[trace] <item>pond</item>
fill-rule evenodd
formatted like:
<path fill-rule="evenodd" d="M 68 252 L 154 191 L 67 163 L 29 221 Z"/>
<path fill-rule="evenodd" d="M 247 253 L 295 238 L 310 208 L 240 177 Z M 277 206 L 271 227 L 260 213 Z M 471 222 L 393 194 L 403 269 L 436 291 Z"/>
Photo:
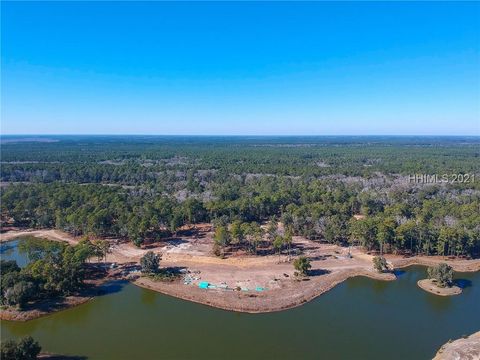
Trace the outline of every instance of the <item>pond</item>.
<path fill-rule="evenodd" d="M 26 237 L 25 239 L 18 239 L 6 242 L 0 244 L 0 255 L 1 259 L 6 260 L 15 260 L 20 267 L 24 267 L 29 263 L 28 255 L 20 250 L 19 245 L 21 241 L 26 241 Z"/>
<path fill-rule="evenodd" d="M 431 359 L 441 345 L 450 340 L 480 330 L 480 273 L 456 273 L 455 277 L 462 280 L 463 294 L 453 297 L 439 297 L 425 292 L 417 287 L 416 282 L 427 275 L 424 267 L 411 267 L 403 271 L 398 271 L 398 281 L 386 282 L 357 277 L 340 284 L 327 293 L 300 307 L 285 311 L 266 314 L 247 314 L 224 311 L 170 297 L 120 281 L 111 283 L 109 293 L 83 305 L 32 321 L 21 323 L 1 321 L 1 340 L 31 335 L 39 341 L 46 352 L 86 356 L 91 359 L 308 359 Z M 2 259 L 21 256 L 17 251 L 2 252 Z"/>

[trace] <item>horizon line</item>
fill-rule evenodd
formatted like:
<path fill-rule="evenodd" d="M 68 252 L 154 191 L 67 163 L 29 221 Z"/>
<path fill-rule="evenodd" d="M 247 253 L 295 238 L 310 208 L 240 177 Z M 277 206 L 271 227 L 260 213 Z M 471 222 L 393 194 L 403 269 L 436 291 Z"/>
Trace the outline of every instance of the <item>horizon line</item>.
<path fill-rule="evenodd" d="M 322 137 L 320 136 L 329 137 L 337 137 L 341 136 L 356 137 L 373 137 L 371 136 L 398 137 L 480 137 L 480 134 L 476 135 L 458 134 L 453 135 L 445 134 L 165 134 L 159 133 L 155 134 L 133 133 L 121 133 L 117 134 L 113 133 L 72 133 L 50 134 L 46 133 L 32 134 L 23 134 L 19 133 L 5 134 L 0 133 L 0 137 L 5 136 L 152 136 L 164 136 L 179 137 L 183 136 L 188 137 L 260 137 Z"/>

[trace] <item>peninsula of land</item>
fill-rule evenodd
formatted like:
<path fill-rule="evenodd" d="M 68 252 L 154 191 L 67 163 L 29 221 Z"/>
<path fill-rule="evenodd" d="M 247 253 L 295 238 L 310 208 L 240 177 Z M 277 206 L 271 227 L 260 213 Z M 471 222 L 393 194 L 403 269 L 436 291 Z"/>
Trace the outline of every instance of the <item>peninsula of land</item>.
<path fill-rule="evenodd" d="M 292 263 L 294 256 L 278 255 L 255 256 L 240 253 L 224 258 L 213 255 L 211 250 L 213 241 L 211 228 L 207 223 L 196 227 L 201 231 L 194 236 L 182 236 L 151 244 L 144 248 L 135 247 L 131 242 L 109 239 L 112 246 L 106 260 L 111 268 L 103 280 L 128 279 L 136 285 L 179 298 L 227 310 L 252 313 L 270 312 L 283 310 L 299 306 L 326 292 L 350 277 L 363 276 L 379 280 L 392 281 L 396 278 L 393 271 L 380 273 L 374 270 L 372 263 L 373 255 L 368 254 L 358 247 L 348 248 L 330 244 L 323 244 L 297 236 L 293 238 L 293 246 L 311 261 L 312 267 L 307 277 L 296 276 Z M 385 255 L 390 270 L 416 265 L 431 266 L 443 262 L 448 263 L 455 271 L 471 272 L 480 270 L 480 259 L 469 260 L 463 259 L 448 259 L 438 256 L 413 256 L 408 258 L 398 255 Z M 138 271 L 130 271 L 149 250 L 161 256 L 161 267 L 179 269 L 183 275 L 172 281 L 160 281 L 140 275 Z M 23 236 L 33 236 L 75 245 L 80 239 L 58 230 L 11 230 L 0 235 L 1 242 L 9 241 Z M 16 320 L 25 320 L 44 315 L 50 311 L 57 311 L 56 307 L 43 306 L 43 311 L 31 311 L 28 315 L 2 310 L 0 314 L 1 319 Z M 91 290 L 86 294 L 67 300 L 60 308 L 72 306 L 88 301 L 96 293 Z M 198 286 L 201 282 L 210 284 L 207 290 Z M 95 284 L 100 286 L 102 281 Z"/>

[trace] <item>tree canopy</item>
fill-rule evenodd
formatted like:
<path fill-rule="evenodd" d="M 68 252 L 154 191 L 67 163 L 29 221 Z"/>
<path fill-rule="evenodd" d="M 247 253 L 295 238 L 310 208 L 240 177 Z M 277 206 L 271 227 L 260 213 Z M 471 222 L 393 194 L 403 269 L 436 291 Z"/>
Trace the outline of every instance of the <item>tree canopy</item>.
<path fill-rule="evenodd" d="M 158 272 L 159 270 L 159 266 L 160 256 L 151 251 L 148 251 L 140 260 L 141 269 L 142 273 L 149 274 L 153 274 Z"/>
<path fill-rule="evenodd" d="M 374 269 L 379 272 L 383 272 L 388 269 L 388 265 L 386 259 L 382 256 L 375 256 L 373 259 L 373 261 Z"/>
<path fill-rule="evenodd" d="M 39 354 L 41 350 L 41 346 L 32 337 L 28 336 L 28 337 L 23 338 L 17 342 L 14 340 L 10 340 L 2 341 L 0 352 L 0 358 L 3 360 L 35 360 Z"/>
<path fill-rule="evenodd" d="M 311 267 L 310 260 L 307 258 L 303 256 L 301 256 L 295 259 L 293 264 L 296 271 L 297 270 L 300 274 L 304 275 L 308 275 L 308 271 L 309 271 Z"/>
<path fill-rule="evenodd" d="M 436 266 L 427 268 L 428 276 L 430 279 L 434 279 L 439 287 L 450 287 L 453 282 L 453 271 L 452 267 L 445 263 L 441 263 Z"/>
<path fill-rule="evenodd" d="M 33 228 L 57 228 L 76 235 L 111 236 L 130 240 L 138 246 L 174 235 L 183 225 L 210 222 L 215 224 L 215 239 L 219 246 L 244 247 L 256 254 L 264 236 L 270 242 L 287 233 L 329 243 L 362 245 L 367 250 L 383 252 L 472 257 L 480 255 L 480 185 L 473 181 L 478 170 L 478 140 L 458 138 L 348 138 L 296 137 L 251 139 L 247 138 L 106 138 L 103 142 L 91 137 L 79 138 L 61 138 L 53 143 L 1 143 L 2 165 L 1 180 L 9 184 L 2 191 L 0 208 L 2 224 Z M 411 182 L 411 174 L 449 174 L 451 181 L 431 183 Z M 275 223 L 282 223 L 283 229 L 276 228 Z"/>
<path fill-rule="evenodd" d="M 83 287 L 86 275 L 84 266 L 87 259 L 95 255 L 94 246 L 88 241 L 82 241 L 74 247 L 60 243 L 54 243 L 47 240 L 39 240 L 35 241 L 23 241 L 22 246 L 25 252 L 35 254 L 28 265 L 22 269 L 13 261 L 0 260 L 0 300 L 1 304 L 16 306 L 23 308 L 28 302 L 46 297 L 70 295 Z"/>

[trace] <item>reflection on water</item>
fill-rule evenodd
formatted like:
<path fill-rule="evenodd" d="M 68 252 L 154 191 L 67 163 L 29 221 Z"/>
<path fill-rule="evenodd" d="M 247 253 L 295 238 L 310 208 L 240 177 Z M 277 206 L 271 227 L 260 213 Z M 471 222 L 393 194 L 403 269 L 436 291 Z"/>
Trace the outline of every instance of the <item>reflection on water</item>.
<path fill-rule="evenodd" d="M 456 286 L 460 287 L 461 289 L 465 289 L 472 286 L 472 281 L 471 281 L 467 279 L 456 279 L 454 282 Z"/>
<path fill-rule="evenodd" d="M 438 314 L 442 314 L 446 312 L 452 305 L 453 307 L 453 298 L 450 296 L 440 296 L 432 295 L 429 293 L 425 292 L 424 297 L 425 297 L 425 301 L 430 305 L 432 310 L 436 312 Z"/>
<path fill-rule="evenodd" d="M 15 247 L 16 246 L 12 243 L 1 243 L 0 246 L 0 254 L 2 254 L 4 256 L 11 257 L 14 251 Z"/>
<path fill-rule="evenodd" d="M 421 290 L 416 283 L 426 275 L 423 267 L 411 267 L 404 270 L 397 281 L 381 282 L 362 277 L 352 278 L 311 302 L 287 311 L 264 314 L 246 314 L 229 312 L 169 297 L 123 282 L 108 283 L 105 294 L 86 304 L 39 319 L 24 323 L 1 322 L 2 339 L 32 335 L 50 352 L 87 356 L 91 359 L 113 360 L 122 359 L 300 359 L 430 359 L 441 345 L 451 339 L 478 331 L 480 326 L 480 273 L 463 273 L 455 275 L 466 285 L 463 294 L 453 297 L 439 297 Z"/>
<path fill-rule="evenodd" d="M 102 285 L 100 293 L 103 295 L 113 294 L 121 291 L 129 282 L 125 280 L 118 280 L 116 281 L 111 281 Z"/>
<path fill-rule="evenodd" d="M 29 263 L 28 258 L 25 253 L 21 252 L 18 246 L 21 240 L 15 240 L 3 243 L 0 243 L 0 253 L 1 259 L 6 260 L 15 260 L 20 267 L 24 267 Z"/>
<path fill-rule="evenodd" d="M 399 269 L 395 269 L 393 272 L 394 274 L 397 278 L 405 274 L 406 273 L 405 270 Z"/>
<path fill-rule="evenodd" d="M 144 289 L 143 290 L 145 291 L 141 291 L 141 300 L 142 304 L 147 305 L 154 305 L 156 301 L 156 297 L 155 292 Z"/>
<path fill-rule="evenodd" d="M 388 287 L 388 283 L 385 281 L 376 281 L 378 282 L 373 282 L 373 288 L 376 293 L 381 293 L 385 291 Z"/>

